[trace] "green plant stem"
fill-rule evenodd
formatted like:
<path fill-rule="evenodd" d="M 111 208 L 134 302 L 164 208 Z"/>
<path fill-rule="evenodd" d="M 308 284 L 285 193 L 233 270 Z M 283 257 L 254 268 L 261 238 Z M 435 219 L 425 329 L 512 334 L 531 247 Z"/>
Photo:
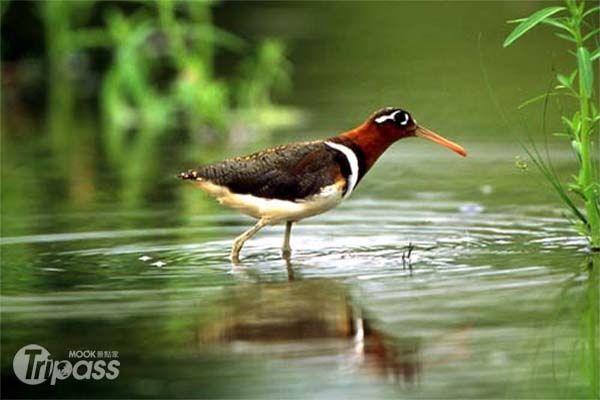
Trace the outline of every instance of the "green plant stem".
<path fill-rule="evenodd" d="M 595 188 L 594 185 L 595 180 L 594 175 L 594 171 L 592 163 L 592 158 L 590 154 L 591 140 L 590 135 L 591 133 L 588 127 L 588 120 L 589 104 L 588 99 L 581 97 L 580 110 L 582 118 L 581 127 L 581 152 L 582 166 L 580 178 L 582 189 L 586 199 L 585 204 L 588 223 L 589 225 L 591 246 L 594 248 L 600 248 L 600 217 L 594 202 L 595 198 L 594 193 Z"/>
<path fill-rule="evenodd" d="M 599 312 L 599 280 L 600 254 L 592 254 L 588 262 L 588 273 L 587 302 L 588 306 L 584 315 L 585 320 L 584 325 L 587 333 L 586 337 L 585 354 L 587 358 L 585 367 L 588 372 L 591 386 L 592 398 L 596 399 L 600 398 L 600 380 L 598 344 Z"/>
<path fill-rule="evenodd" d="M 589 102 L 588 95 L 586 94 L 582 77 L 583 73 L 579 69 L 579 92 L 581 123 L 579 134 L 579 140 L 581 147 L 581 168 L 579 178 L 579 183 L 585 197 L 585 205 L 590 235 L 590 243 L 592 248 L 600 248 L 600 217 L 595 203 L 594 184 L 596 182 L 590 149 L 592 145 L 591 134 L 592 130 L 588 127 L 589 121 Z M 576 42 L 577 48 L 583 47 L 584 43 L 579 30 L 576 31 Z"/>

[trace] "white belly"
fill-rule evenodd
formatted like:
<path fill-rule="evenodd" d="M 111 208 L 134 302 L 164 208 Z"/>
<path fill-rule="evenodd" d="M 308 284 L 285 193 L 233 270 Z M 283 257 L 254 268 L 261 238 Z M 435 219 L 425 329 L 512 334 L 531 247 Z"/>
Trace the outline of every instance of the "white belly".
<path fill-rule="evenodd" d="M 322 213 L 331 209 L 340 204 L 343 198 L 343 193 L 341 184 L 333 184 L 322 188 L 321 192 L 305 200 L 301 200 L 296 202 L 284 200 L 262 198 L 247 194 L 239 194 L 233 193 L 225 187 L 221 186 L 205 181 L 195 181 L 196 185 L 206 192 L 215 197 L 221 204 L 238 210 L 241 212 L 256 218 L 263 218 L 272 224 L 278 223 L 284 221 L 296 221 Z"/>

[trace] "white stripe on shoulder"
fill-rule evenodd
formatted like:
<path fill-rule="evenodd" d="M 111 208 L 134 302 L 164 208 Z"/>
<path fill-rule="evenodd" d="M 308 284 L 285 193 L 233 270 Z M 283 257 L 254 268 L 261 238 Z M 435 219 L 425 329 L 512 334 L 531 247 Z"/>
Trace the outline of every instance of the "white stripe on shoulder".
<path fill-rule="evenodd" d="M 325 144 L 338 151 L 342 153 L 347 159 L 350 166 L 350 174 L 347 178 L 347 189 L 344 198 L 346 198 L 351 194 L 357 183 L 359 172 L 359 165 L 357 157 L 352 149 L 344 145 L 336 143 L 326 141 Z"/>

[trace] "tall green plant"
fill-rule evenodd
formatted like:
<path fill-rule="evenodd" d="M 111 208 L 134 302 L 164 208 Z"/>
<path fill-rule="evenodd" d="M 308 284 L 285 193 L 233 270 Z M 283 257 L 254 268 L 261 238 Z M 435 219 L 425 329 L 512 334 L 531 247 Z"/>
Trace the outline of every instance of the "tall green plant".
<path fill-rule="evenodd" d="M 556 35 L 572 44 L 575 68 L 570 74 L 556 74 L 558 83 L 551 94 L 561 94 L 575 100 L 578 109 L 571 115 L 561 116 L 566 131 L 558 134 L 570 139 L 572 147 L 578 161 L 579 171 L 572 179 L 568 186 L 570 192 L 583 201 L 585 212 L 581 211 L 551 168 L 549 161 L 543 159 L 535 149 L 526 149 L 533 161 L 552 185 L 577 219 L 580 230 L 588 239 L 593 250 L 600 251 L 600 178 L 598 136 L 598 123 L 600 117 L 596 103 L 594 80 L 594 62 L 600 59 L 600 47 L 598 43 L 599 28 L 597 22 L 599 5 L 586 9 L 585 1 L 565 0 L 565 6 L 548 7 L 538 11 L 526 18 L 510 21 L 519 24 L 505 39 L 503 47 L 507 47 L 533 28 L 541 24 L 556 28 Z M 529 103 L 548 95 L 533 98 Z"/>

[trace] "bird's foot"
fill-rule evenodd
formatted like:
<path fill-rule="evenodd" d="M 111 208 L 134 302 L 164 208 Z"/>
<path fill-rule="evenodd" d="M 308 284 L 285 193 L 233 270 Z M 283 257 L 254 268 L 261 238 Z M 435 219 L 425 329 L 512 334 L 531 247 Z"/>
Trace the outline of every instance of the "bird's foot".
<path fill-rule="evenodd" d="M 281 257 L 284 259 L 288 260 L 291 258 L 292 250 L 290 247 L 283 247 L 281 251 Z"/>

